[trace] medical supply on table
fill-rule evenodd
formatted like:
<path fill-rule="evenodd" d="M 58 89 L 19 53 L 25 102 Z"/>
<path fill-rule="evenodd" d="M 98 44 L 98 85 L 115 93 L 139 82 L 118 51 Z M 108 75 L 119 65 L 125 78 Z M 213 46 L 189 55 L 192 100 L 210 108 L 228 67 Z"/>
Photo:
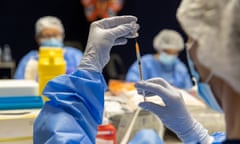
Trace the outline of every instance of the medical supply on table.
<path fill-rule="evenodd" d="M 8 62 L 12 61 L 12 57 L 11 50 L 10 46 L 7 44 L 5 44 L 3 48 L 2 57 L 2 59 L 4 62 Z"/>
<path fill-rule="evenodd" d="M 98 132 L 96 138 L 96 144 L 117 144 L 116 135 L 116 129 L 113 125 L 109 124 L 105 124 L 98 126 Z"/>
<path fill-rule="evenodd" d="M 3 98 L 1 95 L 0 100 L 0 110 L 8 110 L 25 109 L 33 109 L 38 108 L 40 109 L 43 105 L 43 101 L 41 97 L 39 96 L 14 96 L 8 97 L 4 96 Z"/>
<path fill-rule="evenodd" d="M 135 49 L 136 47 L 136 53 L 138 64 L 140 78 L 141 82 L 143 79 L 143 74 L 142 69 L 141 58 L 139 45 L 136 39 Z M 145 100 L 145 93 L 143 90 L 144 102 Z"/>
<path fill-rule="evenodd" d="M 35 50 L 32 50 L 26 54 L 20 61 L 16 70 L 14 77 L 14 79 L 26 79 L 36 76 L 35 80 L 37 81 L 38 77 L 38 70 L 35 68 L 39 66 L 38 65 L 39 51 Z M 83 54 L 82 53 L 82 52 L 76 49 L 71 47 L 65 46 L 64 48 L 63 46 L 64 55 L 64 59 L 66 62 L 66 68 L 67 66 L 66 74 L 69 74 L 76 70 L 79 64 Z M 29 74 L 33 74 L 35 75 L 27 75 Z M 33 71 L 31 72 L 29 73 L 29 71 Z M 36 67 L 35 65 L 36 63 Z"/>
<path fill-rule="evenodd" d="M 6 79 L 4 80 L 0 80 L 0 97 L 3 96 L 38 96 L 38 83 L 34 81 L 28 80 L 18 80 Z"/>
<path fill-rule="evenodd" d="M 62 48 L 42 47 L 41 46 L 39 54 L 38 71 L 39 81 L 39 95 L 42 95 L 43 88 L 44 88 L 48 81 L 54 78 L 55 77 L 65 73 L 66 69 L 66 63 L 63 56 L 63 50 Z M 43 100 L 47 100 L 45 96 Z"/>
<path fill-rule="evenodd" d="M 33 128 L 33 123 L 43 105 L 42 97 L 38 95 L 38 84 L 36 81 L 26 80 L 13 80 L 11 79 L 9 80 L 0 80 L 0 144 L 32 144 Z"/>
<path fill-rule="evenodd" d="M 39 113 L 40 111 L 40 109 L 26 109 L 22 110 L 10 110 L 0 111 L 0 143 L 3 144 L 33 144 L 33 139 L 32 141 L 33 133 L 33 124 L 35 119 Z"/>
<path fill-rule="evenodd" d="M 38 79 L 38 61 L 33 57 L 31 57 L 29 61 L 27 63 L 25 68 L 24 79 L 30 80 L 34 80 L 37 81 Z"/>
<path fill-rule="evenodd" d="M 28 80 L 0 80 L 0 110 L 7 110 L 26 109 L 34 109 L 39 108 L 39 109 L 43 106 L 43 102 L 42 98 L 38 95 L 38 86 L 37 82 Z"/>
<path fill-rule="evenodd" d="M 29 96 L 25 97 L 1 97 L 0 100 L 0 110 L 10 110 L 27 109 L 41 109 L 43 105 L 43 99 L 39 96 Z"/>
<path fill-rule="evenodd" d="M 121 80 L 110 79 L 108 83 L 109 91 L 110 91 L 112 95 L 118 96 L 125 93 L 126 92 L 128 92 L 132 90 L 135 90 L 135 86 L 133 85 L 136 84 L 132 82 L 128 82 Z"/>

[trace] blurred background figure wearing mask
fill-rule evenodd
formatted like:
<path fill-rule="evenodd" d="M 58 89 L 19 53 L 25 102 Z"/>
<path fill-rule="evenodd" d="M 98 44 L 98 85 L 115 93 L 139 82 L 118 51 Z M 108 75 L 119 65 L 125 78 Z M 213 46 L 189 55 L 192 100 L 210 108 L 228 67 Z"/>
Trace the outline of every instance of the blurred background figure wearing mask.
<path fill-rule="evenodd" d="M 181 94 L 175 90 L 164 79 L 153 79 L 137 83 L 136 86 L 141 93 L 145 89 L 146 96 L 159 95 L 162 99 L 166 106 L 159 105 L 151 102 L 145 102 L 140 104 L 140 106 L 158 115 L 164 124 L 175 133 L 185 143 L 196 143 L 207 144 L 211 143 L 238 144 L 240 143 L 240 69 L 239 65 L 240 59 L 240 18 L 239 14 L 240 10 L 240 0 L 214 0 L 210 1 L 206 0 L 197 1 L 187 0 L 183 0 L 177 12 L 178 19 L 185 31 L 193 41 L 192 45 L 188 50 L 188 58 L 191 72 L 197 81 L 199 95 L 214 109 L 224 113 L 226 125 L 226 133 L 216 133 L 211 136 L 210 137 L 207 130 L 190 115 L 186 108 Z"/>
<path fill-rule="evenodd" d="M 184 49 L 184 43 L 183 39 L 179 33 L 173 30 L 167 29 L 163 29 L 165 30 L 160 31 L 158 35 L 154 37 L 153 44 L 154 47 L 157 52 L 157 54 L 149 54 L 145 55 L 142 57 L 143 79 L 147 79 L 156 77 L 160 77 L 165 79 L 166 80 L 175 87 L 183 89 L 187 89 L 191 88 L 192 84 L 191 80 L 186 67 L 185 65 L 178 57 L 179 52 Z M 137 60 L 129 69 L 127 74 L 126 77 L 126 81 L 136 82 L 140 80 L 140 79 Z"/>
<path fill-rule="evenodd" d="M 65 47 L 63 43 L 64 37 L 64 29 L 63 25 L 59 19 L 55 17 L 51 16 L 44 16 L 46 17 L 42 17 L 36 22 L 35 27 L 35 32 L 36 40 L 40 48 L 41 47 L 59 47 L 63 48 L 64 56 L 64 58 L 66 62 L 66 66 L 67 68 L 66 73 L 68 74 L 72 72 L 77 69 L 77 67 L 79 64 L 82 57 L 82 52 L 78 49 L 71 47 Z M 28 79 L 37 80 L 38 76 L 37 74 L 38 70 L 38 51 L 36 50 L 32 50 L 24 56 L 19 63 L 14 76 L 15 79 Z"/>
<path fill-rule="evenodd" d="M 136 17 L 132 16 L 117 16 L 115 17 L 108 18 L 93 22 L 90 27 L 88 42 L 83 57 L 77 70 L 71 74 L 59 76 L 48 82 L 44 90 L 43 94 L 49 98 L 49 102 L 46 102 L 34 124 L 34 144 L 78 144 L 94 144 L 96 137 L 98 125 L 102 123 L 104 104 L 104 92 L 106 89 L 106 83 L 102 74 L 103 67 L 110 61 L 110 52 L 112 47 L 118 45 L 123 45 L 127 43 L 127 38 L 134 38 L 138 36 L 137 32 L 139 28 Z"/>

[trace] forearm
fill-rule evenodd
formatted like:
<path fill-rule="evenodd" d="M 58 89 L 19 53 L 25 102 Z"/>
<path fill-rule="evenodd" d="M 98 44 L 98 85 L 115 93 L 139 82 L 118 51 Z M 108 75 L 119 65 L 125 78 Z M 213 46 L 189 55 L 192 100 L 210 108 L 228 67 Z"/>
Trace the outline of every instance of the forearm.
<path fill-rule="evenodd" d="M 48 97 L 50 101 L 46 103 L 44 107 L 36 121 L 34 127 L 34 140 L 37 144 L 39 140 L 44 143 L 48 141 L 57 142 L 59 138 L 63 138 L 68 141 L 90 141 L 93 143 L 95 142 L 95 138 L 97 131 L 97 126 L 101 123 L 102 119 L 103 110 L 104 104 L 104 90 L 106 87 L 104 79 L 101 73 L 96 72 L 92 72 L 84 70 L 80 70 L 70 75 L 66 75 L 60 76 L 54 79 L 49 82 L 44 90 L 44 95 Z"/>

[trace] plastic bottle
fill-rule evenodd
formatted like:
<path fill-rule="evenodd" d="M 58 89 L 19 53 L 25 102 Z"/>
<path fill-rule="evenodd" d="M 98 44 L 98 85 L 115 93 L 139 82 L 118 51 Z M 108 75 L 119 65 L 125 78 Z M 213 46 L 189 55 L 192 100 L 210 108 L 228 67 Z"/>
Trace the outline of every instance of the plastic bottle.
<path fill-rule="evenodd" d="M 9 45 L 7 44 L 5 44 L 3 50 L 2 55 L 2 59 L 4 62 L 8 62 L 12 61 L 11 49 Z"/>
<path fill-rule="evenodd" d="M 96 138 L 96 144 L 117 144 L 116 135 L 116 129 L 113 125 L 109 124 L 106 124 L 98 126 L 98 132 Z"/>
<path fill-rule="evenodd" d="M 2 61 L 2 48 L 0 46 L 0 64 Z"/>
<path fill-rule="evenodd" d="M 24 76 L 24 79 L 28 80 L 32 80 L 37 81 L 38 77 L 38 61 L 34 58 L 32 56 L 26 65 Z"/>
<path fill-rule="evenodd" d="M 66 63 L 64 59 L 63 53 L 63 49 L 62 48 L 44 47 L 40 47 L 39 56 L 38 69 L 38 73 L 39 79 L 38 77 L 39 87 L 39 94 L 42 95 L 42 92 L 45 86 L 49 80 L 53 79 L 53 78 L 62 74 L 65 74 L 66 68 Z M 45 101 L 47 101 L 47 97 L 42 96 Z"/>

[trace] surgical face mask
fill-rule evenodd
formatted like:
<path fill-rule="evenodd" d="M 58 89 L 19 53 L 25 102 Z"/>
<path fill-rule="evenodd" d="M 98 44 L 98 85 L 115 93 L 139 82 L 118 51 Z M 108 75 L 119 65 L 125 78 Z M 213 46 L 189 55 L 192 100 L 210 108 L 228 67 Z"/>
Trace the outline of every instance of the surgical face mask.
<path fill-rule="evenodd" d="M 198 89 L 198 93 L 208 106 L 209 106 L 214 110 L 219 112 L 223 112 L 221 108 L 217 102 L 214 96 L 210 87 L 207 83 L 202 83 L 200 81 L 197 85 Z"/>
<path fill-rule="evenodd" d="M 198 93 L 199 95 L 204 101 L 208 106 L 214 110 L 219 111 L 217 112 L 222 112 L 222 110 L 218 103 L 217 102 L 208 83 L 211 79 L 213 75 L 212 73 L 209 75 L 206 81 L 207 82 L 200 82 L 200 76 L 199 74 L 194 67 L 194 65 L 191 59 L 190 58 L 189 53 L 187 53 L 187 58 L 190 70 L 191 73 L 194 78 L 197 82 L 196 83 L 198 89 Z"/>
<path fill-rule="evenodd" d="M 48 39 L 41 39 L 40 44 L 42 45 L 40 46 L 47 47 L 63 47 L 63 42 L 62 38 L 50 38 Z"/>
<path fill-rule="evenodd" d="M 160 62 L 164 64 L 165 65 L 170 66 L 174 64 L 174 63 L 177 59 L 177 55 L 170 55 L 164 52 L 161 52 L 159 56 L 159 58 Z"/>

